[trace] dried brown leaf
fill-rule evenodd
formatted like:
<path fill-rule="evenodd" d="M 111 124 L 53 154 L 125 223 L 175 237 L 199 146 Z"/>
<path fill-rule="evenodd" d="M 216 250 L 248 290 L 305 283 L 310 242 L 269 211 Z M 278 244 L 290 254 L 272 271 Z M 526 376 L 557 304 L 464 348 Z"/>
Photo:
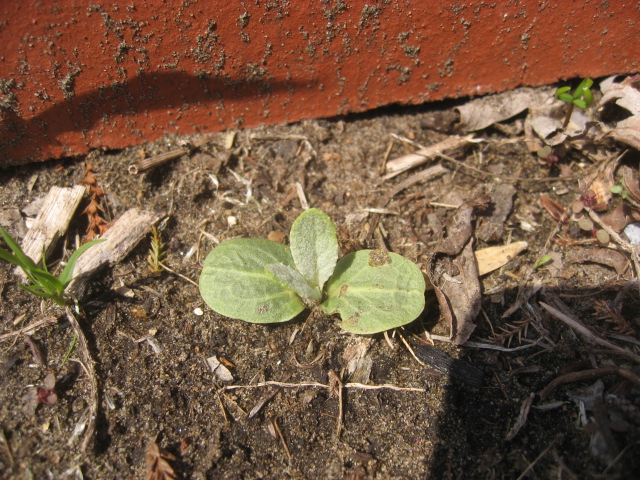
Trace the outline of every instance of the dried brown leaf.
<path fill-rule="evenodd" d="M 546 209 L 549 214 L 557 221 L 565 222 L 568 221 L 569 217 L 565 210 L 563 206 L 553 200 L 549 197 L 545 196 L 541 196 L 539 201 L 542 207 Z"/>
<path fill-rule="evenodd" d="M 631 116 L 617 122 L 611 133 L 614 139 L 640 150 L 640 91 L 638 87 L 640 76 L 626 77 L 621 83 L 614 83 L 612 78 L 606 80 L 601 83 L 601 88 L 604 94 L 600 102 L 601 106 L 613 101 L 619 106 L 630 112 Z"/>
<path fill-rule="evenodd" d="M 146 448 L 145 458 L 147 469 L 146 480 L 174 480 L 178 478 L 168 461 L 172 461 L 176 460 L 176 457 L 167 451 L 158 446 L 158 445 L 155 441 L 151 441 Z"/>
<path fill-rule="evenodd" d="M 600 217 L 605 224 L 613 229 L 616 233 L 620 233 L 627 225 L 635 221 L 640 221 L 640 212 L 632 208 L 626 203 L 620 203 L 615 209 Z"/>
<path fill-rule="evenodd" d="M 450 273 L 446 272 L 446 267 L 443 262 L 436 266 L 430 276 L 442 313 L 450 326 L 450 336 L 454 343 L 461 344 L 466 343 L 476 326 L 474 321 L 480 311 L 481 303 L 481 288 L 478 273 L 478 267 L 472 246 L 473 242 L 471 238 L 460 254 L 450 262 Z"/>
<path fill-rule="evenodd" d="M 525 88 L 527 87 L 494 95 L 490 95 L 472 100 L 463 105 L 455 108 L 460 112 L 460 127 L 463 131 L 467 132 L 484 129 L 494 123 L 506 120 L 533 106 L 542 104 L 553 95 L 552 90 L 547 87 L 541 88 Z"/>
<path fill-rule="evenodd" d="M 566 258 L 568 262 L 577 263 L 582 263 L 586 262 L 597 263 L 605 265 L 615 269 L 618 275 L 622 275 L 626 270 L 630 263 L 629 259 L 621 252 L 606 248 L 582 248 L 567 254 Z"/>

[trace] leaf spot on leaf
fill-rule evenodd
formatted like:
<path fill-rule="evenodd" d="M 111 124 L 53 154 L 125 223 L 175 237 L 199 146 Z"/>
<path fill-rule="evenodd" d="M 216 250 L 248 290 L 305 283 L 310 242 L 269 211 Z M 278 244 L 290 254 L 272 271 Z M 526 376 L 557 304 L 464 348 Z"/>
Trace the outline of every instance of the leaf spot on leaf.
<path fill-rule="evenodd" d="M 338 298 L 342 297 L 347 291 L 348 290 L 348 286 L 347 284 L 343 284 L 340 289 L 338 296 Z"/>
<path fill-rule="evenodd" d="M 262 305 L 257 308 L 257 312 L 260 314 L 262 314 L 266 313 L 269 309 L 269 305 L 267 304 L 263 305 Z"/>
<path fill-rule="evenodd" d="M 369 258 L 368 262 L 369 266 L 374 267 L 380 267 L 392 261 L 388 252 L 383 250 L 372 250 L 369 254 Z"/>
<path fill-rule="evenodd" d="M 359 319 L 361 314 L 361 311 L 356 311 L 353 315 L 349 316 L 345 323 L 352 325 L 357 325 Z"/>

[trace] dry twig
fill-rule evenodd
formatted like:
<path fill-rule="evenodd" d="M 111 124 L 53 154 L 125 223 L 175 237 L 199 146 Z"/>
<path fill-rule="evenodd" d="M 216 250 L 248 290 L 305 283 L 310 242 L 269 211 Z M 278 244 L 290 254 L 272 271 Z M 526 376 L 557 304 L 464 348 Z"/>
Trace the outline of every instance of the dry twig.
<path fill-rule="evenodd" d="M 84 359 L 80 362 L 89 378 L 90 384 L 90 397 L 88 418 L 84 438 L 81 444 L 81 451 L 85 451 L 93 437 L 94 434 L 99 402 L 97 378 L 95 372 L 95 363 L 91 356 L 86 338 L 77 318 L 77 314 L 72 307 L 66 307 L 65 311 L 68 319 L 77 336 L 81 354 Z"/>
<path fill-rule="evenodd" d="M 330 389 L 332 386 L 316 382 L 289 383 L 276 381 L 266 381 L 250 385 L 230 385 L 223 387 L 223 391 L 242 389 L 247 389 L 262 388 L 270 386 L 276 386 L 284 388 L 295 388 L 312 387 Z M 371 385 L 367 385 L 355 382 L 344 383 L 342 388 L 351 388 L 367 390 L 377 390 L 386 389 L 396 391 L 426 392 L 427 390 L 423 388 L 409 387 L 399 387 L 391 384 Z"/>
<path fill-rule="evenodd" d="M 582 335 L 589 343 L 599 345 L 609 349 L 615 353 L 622 355 L 636 362 L 640 362 L 640 356 L 630 351 L 616 345 L 596 335 L 579 321 L 563 313 L 557 309 L 543 302 L 539 302 L 541 306 L 551 314 L 551 315 L 565 323 Z"/>
<path fill-rule="evenodd" d="M 638 386 L 640 386 L 640 376 L 628 369 L 615 366 L 613 366 L 568 373 L 556 378 L 547 385 L 539 394 L 540 400 L 546 400 L 553 392 L 558 387 L 563 384 L 594 378 L 606 375 L 616 374 L 624 377 L 633 382 Z"/>
<path fill-rule="evenodd" d="M 196 149 L 201 147 L 215 138 L 214 136 L 204 136 L 180 148 L 154 156 L 150 158 L 141 160 L 129 166 L 128 170 L 130 174 L 135 175 L 151 169 L 161 165 L 184 154 L 189 153 Z"/>

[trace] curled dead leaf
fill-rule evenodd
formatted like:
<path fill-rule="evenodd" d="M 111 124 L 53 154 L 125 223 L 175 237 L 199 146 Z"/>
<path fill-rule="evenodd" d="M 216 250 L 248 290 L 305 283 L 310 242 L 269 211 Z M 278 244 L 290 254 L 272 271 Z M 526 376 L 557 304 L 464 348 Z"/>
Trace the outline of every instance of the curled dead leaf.
<path fill-rule="evenodd" d="M 606 248 L 583 248 L 570 252 L 566 257 L 567 261 L 574 263 L 583 263 L 585 262 L 596 263 L 608 266 L 614 269 L 618 275 L 622 275 L 627 269 L 630 264 L 629 259 L 621 252 Z"/>
<path fill-rule="evenodd" d="M 158 445 L 155 441 L 151 441 L 146 448 L 145 459 L 147 469 L 146 474 L 146 480 L 174 480 L 178 478 L 168 461 L 172 461 L 176 460 L 176 457 L 167 451 L 158 446 Z"/>

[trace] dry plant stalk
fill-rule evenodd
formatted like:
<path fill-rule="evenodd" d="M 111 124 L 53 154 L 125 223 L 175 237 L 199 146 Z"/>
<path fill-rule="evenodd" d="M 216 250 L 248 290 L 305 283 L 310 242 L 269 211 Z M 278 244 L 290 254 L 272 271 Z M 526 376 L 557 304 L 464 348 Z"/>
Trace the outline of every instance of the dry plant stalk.
<path fill-rule="evenodd" d="M 143 159 L 129 166 L 128 170 L 131 175 L 136 175 L 161 165 L 171 160 L 197 149 L 213 140 L 215 136 L 208 135 L 210 136 L 205 136 L 174 150 L 157 155 L 147 159 Z"/>
<path fill-rule="evenodd" d="M 101 212 L 105 212 L 103 205 L 105 192 L 98 184 L 92 164 L 85 161 L 85 178 L 81 183 L 86 185 L 87 194 L 89 198 L 89 203 L 82 213 L 88 215 L 89 223 L 86 234 L 82 239 L 82 243 L 86 243 L 105 233 L 109 227 L 109 222 L 101 216 Z"/>
<path fill-rule="evenodd" d="M 85 451 L 93 438 L 95 430 L 98 411 L 99 400 L 98 385 L 95 370 L 95 362 L 91 355 L 86 337 L 78 320 L 77 312 L 71 307 L 67 307 L 65 310 L 67 318 L 71 324 L 74 331 L 77 336 L 79 348 L 83 358 L 80 362 L 88 377 L 90 384 L 89 412 L 84 435 L 81 445 L 81 451 Z"/>

